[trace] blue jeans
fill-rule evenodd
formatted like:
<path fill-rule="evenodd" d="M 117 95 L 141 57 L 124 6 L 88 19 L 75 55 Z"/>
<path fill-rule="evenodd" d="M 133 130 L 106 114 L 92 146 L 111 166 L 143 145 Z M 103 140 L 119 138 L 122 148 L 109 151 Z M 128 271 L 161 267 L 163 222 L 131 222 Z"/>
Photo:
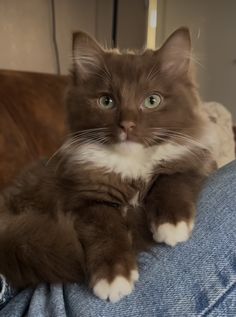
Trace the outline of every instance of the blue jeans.
<path fill-rule="evenodd" d="M 158 245 L 148 252 L 140 254 L 139 261 L 140 278 L 133 293 L 116 304 L 112 304 L 96 298 L 86 286 L 74 284 L 68 285 L 49 285 L 43 284 L 34 289 L 27 289 L 20 292 L 10 299 L 0 311 L 0 316 L 6 317 L 11 316 L 50 317 L 54 316 L 107 317 L 159 317 L 186 317 L 203 316 L 220 317 L 229 316 L 236 317 L 236 162 L 233 162 L 219 171 L 211 177 L 201 194 L 198 205 L 198 213 L 194 231 L 190 240 L 173 248 L 163 245 Z"/>

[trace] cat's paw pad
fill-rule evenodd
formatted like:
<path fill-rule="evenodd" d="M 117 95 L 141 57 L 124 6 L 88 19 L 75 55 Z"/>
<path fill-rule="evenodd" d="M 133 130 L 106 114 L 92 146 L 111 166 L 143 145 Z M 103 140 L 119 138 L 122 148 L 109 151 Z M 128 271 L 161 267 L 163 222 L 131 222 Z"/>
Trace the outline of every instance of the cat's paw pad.
<path fill-rule="evenodd" d="M 94 294 L 101 299 L 105 300 L 109 300 L 110 302 L 114 303 L 118 301 L 122 298 L 130 294 L 132 291 L 134 287 L 134 283 L 138 280 L 139 276 L 137 270 L 133 270 L 132 272 L 131 270 L 131 276 L 130 280 L 129 280 L 122 276 L 118 276 L 110 283 L 105 279 L 101 279 L 94 285 L 93 290 Z"/>
<path fill-rule="evenodd" d="M 186 241 L 190 237 L 193 227 L 193 223 L 188 223 L 184 221 L 179 221 L 176 225 L 169 223 L 164 223 L 158 226 L 153 225 L 152 223 L 151 230 L 153 234 L 153 238 L 156 242 L 160 243 L 163 242 L 168 245 L 170 246 L 174 246 L 178 243 Z"/>

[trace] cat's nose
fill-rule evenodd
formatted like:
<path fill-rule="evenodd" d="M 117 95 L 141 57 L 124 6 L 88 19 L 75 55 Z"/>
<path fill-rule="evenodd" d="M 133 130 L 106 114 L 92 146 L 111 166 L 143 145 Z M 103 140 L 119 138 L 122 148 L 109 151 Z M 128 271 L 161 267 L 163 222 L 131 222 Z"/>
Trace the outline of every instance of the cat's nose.
<path fill-rule="evenodd" d="M 135 127 L 136 126 L 134 122 L 130 121 L 123 121 L 121 122 L 120 123 L 120 127 L 126 132 L 131 132 Z"/>

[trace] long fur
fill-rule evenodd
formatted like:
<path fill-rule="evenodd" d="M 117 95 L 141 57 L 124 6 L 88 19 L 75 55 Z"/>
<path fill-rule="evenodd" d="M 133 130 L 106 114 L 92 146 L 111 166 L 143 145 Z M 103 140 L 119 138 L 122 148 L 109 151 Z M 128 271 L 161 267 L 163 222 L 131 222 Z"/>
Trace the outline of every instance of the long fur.
<path fill-rule="evenodd" d="M 0 200 L 0 270 L 15 286 L 23 287 L 41 282 L 78 282 L 84 277 L 98 297 L 115 302 L 132 291 L 138 278 L 137 254 L 151 246 L 155 242 L 163 242 L 173 246 L 188 239 L 193 229 L 196 201 L 203 182 L 216 166 L 212 157 L 206 133 L 206 123 L 202 114 L 201 103 L 191 71 L 190 60 L 185 53 L 191 49 L 189 33 L 186 28 L 181 28 L 170 37 L 160 50 L 133 54 L 127 53 L 121 54 L 111 51 L 105 51 L 89 36 L 81 32 L 77 34 L 74 43 L 74 61 L 71 79 L 66 98 L 68 124 L 71 133 L 64 144 L 51 158 L 37 163 L 25 172 L 8 188 L 2 194 Z M 145 99 L 155 94 L 159 94 L 160 104 L 155 109 L 145 107 Z M 114 107 L 106 108 L 100 103 L 101 96 L 112 98 Z M 181 51 L 185 54 L 172 55 L 172 44 Z"/>

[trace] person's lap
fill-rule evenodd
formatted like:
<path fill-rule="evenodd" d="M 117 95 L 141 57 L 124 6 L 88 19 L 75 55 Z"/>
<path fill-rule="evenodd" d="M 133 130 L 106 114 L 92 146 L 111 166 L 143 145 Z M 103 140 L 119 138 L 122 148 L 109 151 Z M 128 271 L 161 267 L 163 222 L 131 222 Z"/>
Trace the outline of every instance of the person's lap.
<path fill-rule="evenodd" d="M 117 316 L 134 317 L 181 316 L 236 316 L 236 161 L 221 170 L 211 178 L 201 195 L 198 205 L 198 213 L 194 231 L 190 240 L 173 248 L 162 245 L 158 245 L 148 252 L 141 254 L 139 258 L 139 266 L 140 278 L 133 293 L 116 304 L 109 303 L 96 298 L 86 286 L 74 284 L 70 285 L 40 285 L 35 289 L 30 289 L 22 291 L 12 298 L 3 308 L 0 312 L 0 316 L 22 316 L 26 314 L 31 317 L 59 316 L 110 317 Z"/>

